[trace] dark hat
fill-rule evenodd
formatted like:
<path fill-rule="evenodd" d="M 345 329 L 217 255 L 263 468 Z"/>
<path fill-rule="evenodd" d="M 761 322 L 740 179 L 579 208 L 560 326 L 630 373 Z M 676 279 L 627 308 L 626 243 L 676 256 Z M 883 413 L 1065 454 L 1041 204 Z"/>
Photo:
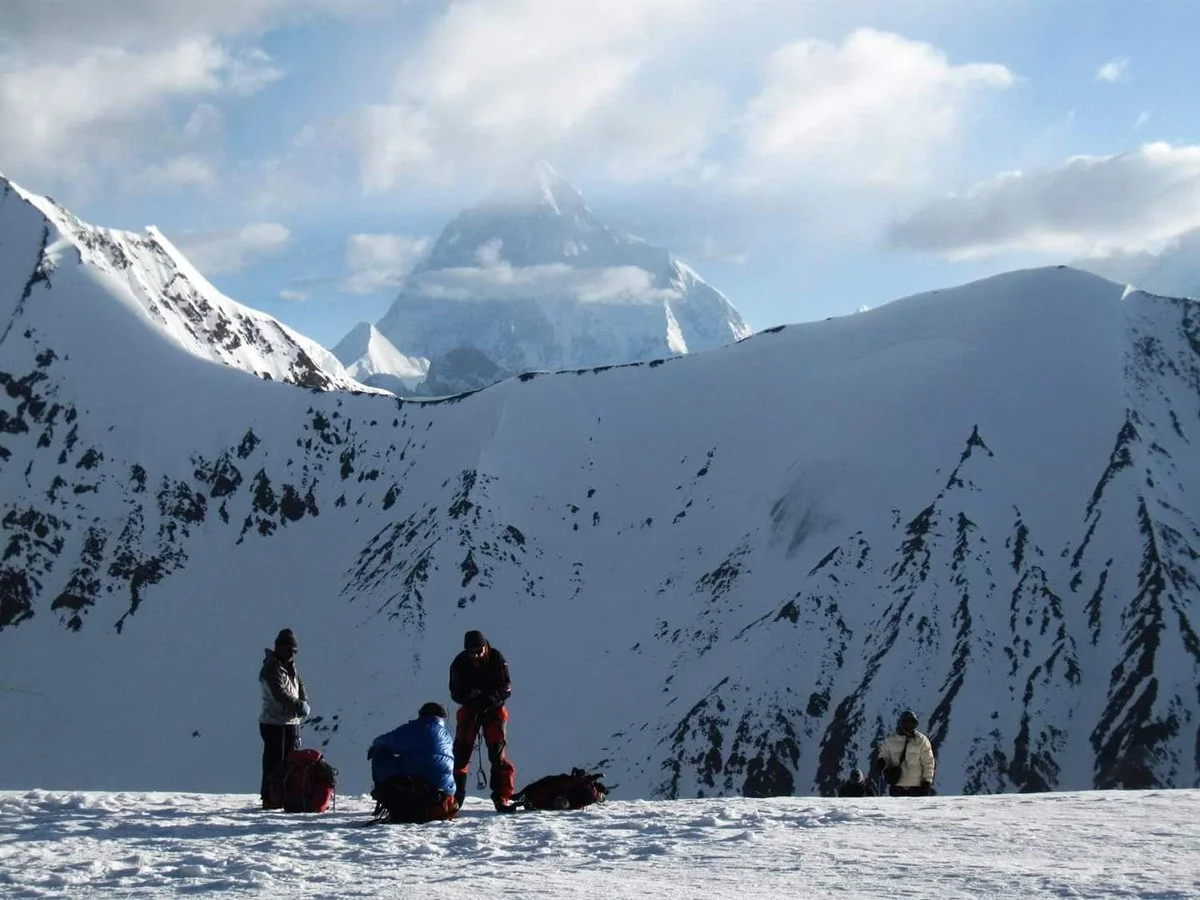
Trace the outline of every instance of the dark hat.
<path fill-rule="evenodd" d="M 905 710 L 901 715 L 899 721 L 901 726 L 908 725 L 913 728 L 916 728 L 919 724 L 919 719 L 913 711 L 909 710 Z"/>
<path fill-rule="evenodd" d="M 422 705 L 417 714 L 422 717 L 427 716 L 435 716 L 443 719 L 447 718 L 447 712 L 444 706 L 438 703 L 430 701 Z"/>
<path fill-rule="evenodd" d="M 463 645 L 465 650 L 472 650 L 487 646 L 486 639 L 481 631 L 475 630 L 465 632 Z"/>
<path fill-rule="evenodd" d="M 275 647 L 285 647 L 298 648 L 298 642 L 291 629 L 285 628 L 279 632 L 275 640 Z"/>

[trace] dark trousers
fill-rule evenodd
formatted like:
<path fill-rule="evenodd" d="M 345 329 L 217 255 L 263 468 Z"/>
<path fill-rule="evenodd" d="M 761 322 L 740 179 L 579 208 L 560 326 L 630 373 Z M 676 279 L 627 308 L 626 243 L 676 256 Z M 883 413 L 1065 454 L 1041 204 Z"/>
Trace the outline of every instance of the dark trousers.
<path fill-rule="evenodd" d="M 270 774 L 279 764 L 285 760 L 290 752 L 300 747 L 300 725 L 273 725 L 260 723 L 260 733 L 263 743 L 262 768 L 262 779 L 260 789 L 260 796 L 265 801 L 267 797 L 267 781 Z"/>
<path fill-rule="evenodd" d="M 932 789 L 919 786 L 914 786 L 908 787 L 897 785 L 892 785 L 890 789 L 891 796 L 896 797 L 900 796 L 919 797 L 928 796 L 932 795 Z"/>

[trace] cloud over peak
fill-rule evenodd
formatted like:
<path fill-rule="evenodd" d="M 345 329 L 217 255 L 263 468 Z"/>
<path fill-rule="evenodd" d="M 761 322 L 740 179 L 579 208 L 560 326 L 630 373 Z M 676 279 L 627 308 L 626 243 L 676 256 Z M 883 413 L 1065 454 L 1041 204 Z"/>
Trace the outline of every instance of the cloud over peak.
<path fill-rule="evenodd" d="M 258 222 L 237 228 L 199 232 L 184 232 L 171 237 L 172 242 L 182 251 L 201 273 L 207 276 L 240 272 L 254 261 L 280 253 L 288 246 L 291 237 L 289 229 L 279 223 L 269 222 Z"/>
<path fill-rule="evenodd" d="M 1077 156 L 1059 166 L 1030 172 L 1003 173 L 973 186 L 962 194 L 934 201 L 889 229 L 889 242 L 893 248 L 962 258 L 979 257 L 1012 250 L 1075 256 L 1156 249 L 1184 232 L 1200 227 L 1200 146 L 1177 146 L 1151 142 L 1132 152 L 1108 156 Z"/>

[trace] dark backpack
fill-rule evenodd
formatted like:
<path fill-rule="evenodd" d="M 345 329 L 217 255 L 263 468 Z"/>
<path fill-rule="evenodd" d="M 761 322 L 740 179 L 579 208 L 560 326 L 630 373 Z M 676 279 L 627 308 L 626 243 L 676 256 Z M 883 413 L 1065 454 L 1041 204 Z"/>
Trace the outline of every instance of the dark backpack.
<path fill-rule="evenodd" d="M 430 811 L 442 806 L 446 796 L 444 792 L 435 788 L 423 779 L 411 776 L 404 775 L 394 777 L 376 785 L 369 794 L 376 801 L 375 818 L 397 823 L 423 823 L 430 820 Z"/>
<path fill-rule="evenodd" d="M 531 783 L 512 797 L 512 804 L 526 809 L 549 810 L 579 809 L 606 800 L 609 790 L 601 781 L 603 775 L 599 773 L 591 774 L 580 768 L 572 768 L 571 773 L 547 776 Z"/>
<path fill-rule="evenodd" d="M 315 749 L 292 750 L 287 759 L 278 766 L 269 778 L 266 809 L 282 809 L 286 812 L 324 812 L 330 807 L 335 795 L 337 771 L 325 761 L 321 752 Z"/>

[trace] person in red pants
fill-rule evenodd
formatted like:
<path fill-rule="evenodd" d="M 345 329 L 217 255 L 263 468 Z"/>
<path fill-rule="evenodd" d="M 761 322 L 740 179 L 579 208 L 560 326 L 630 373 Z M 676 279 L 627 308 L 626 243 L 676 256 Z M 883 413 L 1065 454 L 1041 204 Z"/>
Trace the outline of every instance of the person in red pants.
<path fill-rule="evenodd" d="M 509 803 L 515 789 L 515 768 L 505 754 L 506 726 L 509 716 L 505 704 L 512 690 L 508 667 L 504 656 L 489 643 L 479 630 L 470 630 L 464 635 L 464 649 L 454 659 L 450 668 L 449 688 L 451 697 L 459 706 L 454 744 L 454 773 L 456 802 L 460 808 L 465 798 L 471 756 L 478 734 L 482 730 L 491 766 L 492 799 L 497 812 L 511 812 L 514 807 Z"/>

